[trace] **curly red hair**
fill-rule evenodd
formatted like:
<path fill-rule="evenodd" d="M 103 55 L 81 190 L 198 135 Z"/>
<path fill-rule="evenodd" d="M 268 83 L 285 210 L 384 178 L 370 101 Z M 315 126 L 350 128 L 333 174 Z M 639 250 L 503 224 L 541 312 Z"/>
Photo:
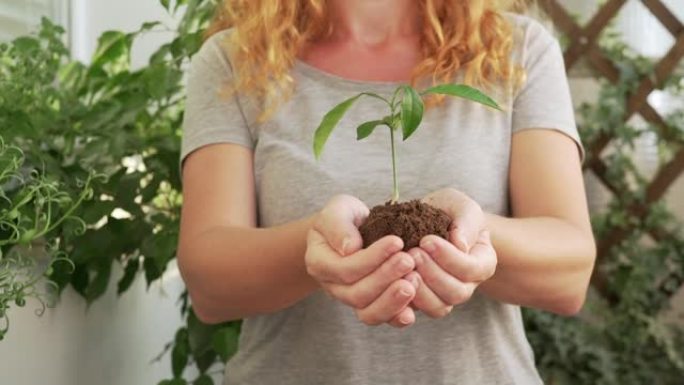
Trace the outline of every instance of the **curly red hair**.
<path fill-rule="evenodd" d="M 293 78 L 289 74 L 299 52 L 305 44 L 328 35 L 332 32 L 325 0 L 224 0 L 218 8 L 214 20 L 207 31 L 207 36 L 232 27 L 229 45 L 236 80 L 230 89 L 256 96 L 264 105 L 263 118 L 276 108 L 280 102 L 289 97 L 294 88 Z M 471 85 L 487 88 L 502 84 L 519 83 L 524 76 L 521 69 L 512 63 L 510 57 L 514 36 L 513 25 L 504 17 L 503 12 L 518 12 L 524 10 L 527 0 L 419 0 L 423 22 L 421 35 L 422 59 L 415 67 L 412 73 L 412 82 L 425 77 L 430 77 L 433 83 L 452 82 L 457 73 L 462 71 L 464 82 Z"/>

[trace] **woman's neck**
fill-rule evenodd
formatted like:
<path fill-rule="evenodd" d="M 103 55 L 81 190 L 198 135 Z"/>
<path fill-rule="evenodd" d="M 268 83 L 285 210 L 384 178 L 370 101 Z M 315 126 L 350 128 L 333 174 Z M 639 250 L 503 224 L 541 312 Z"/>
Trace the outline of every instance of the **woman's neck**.
<path fill-rule="evenodd" d="M 398 40 L 410 39 L 418 34 L 419 28 L 418 8 L 416 0 L 332 0 L 330 5 L 331 9 L 331 21 L 334 27 L 332 39 L 370 48 L 380 48 Z"/>
<path fill-rule="evenodd" d="M 321 70 L 344 78 L 365 81 L 409 82 L 411 76 L 411 72 L 420 59 L 420 18 L 416 0 L 330 0 L 330 18 L 333 29 L 333 35 L 311 42 L 303 48 L 299 58 Z"/>

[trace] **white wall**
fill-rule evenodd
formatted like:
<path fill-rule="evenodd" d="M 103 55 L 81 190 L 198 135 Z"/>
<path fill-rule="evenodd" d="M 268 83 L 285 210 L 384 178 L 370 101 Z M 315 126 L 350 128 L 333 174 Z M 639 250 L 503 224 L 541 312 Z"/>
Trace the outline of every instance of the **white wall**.
<path fill-rule="evenodd" d="M 116 295 L 116 279 L 112 282 L 105 296 L 97 301 L 88 310 L 84 301 L 73 291 L 67 289 L 57 308 L 48 310 L 41 318 L 33 314 L 38 304 L 29 302 L 25 308 L 10 310 L 11 329 L 5 340 L 0 343 L 0 385 L 154 385 L 171 374 L 169 356 L 157 363 L 150 363 L 173 337 L 181 322 L 176 300 L 184 288 L 176 268 L 172 266 L 162 281 L 147 289 L 143 277 L 138 277 L 132 287 L 119 299 Z M 111 29 L 130 31 L 137 29 L 143 21 L 162 20 L 173 27 L 173 22 L 156 0 L 72 0 L 71 24 L 73 53 L 77 58 L 86 61 L 94 52 L 97 37 L 101 32 Z M 145 63 L 153 49 L 169 39 L 171 33 L 156 33 L 146 37 L 133 48 L 133 66 L 139 66 Z M 116 270 L 115 279 L 122 273 Z"/>
<path fill-rule="evenodd" d="M 23 35 L 35 30 L 35 26 L 40 24 L 41 16 L 47 16 L 54 20 L 58 20 L 61 22 L 66 19 L 67 9 L 66 4 L 66 0 L 0 0 L 0 41 L 8 41 L 19 35 Z"/>
<path fill-rule="evenodd" d="M 71 290 L 66 291 L 56 309 L 50 309 L 40 318 L 33 313 L 39 304 L 30 301 L 24 309 L 11 309 L 11 329 L 5 340 L 0 343 L 0 382 L 4 385 L 126 385 L 130 384 L 155 385 L 170 374 L 170 362 L 167 355 L 161 362 L 150 363 L 162 350 L 165 344 L 170 341 L 181 322 L 177 306 L 177 299 L 184 288 L 176 270 L 173 266 L 161 284 L 155 284 L 148 290 L 142 276 L 137 278 L 132 288 L 120 298 L 116 296 L 116 282 L 112 282 L 107 293 L 88 309 L 81 297 Z M 114 276 L 120 276 L 120 270 Z"/>
<path fill-rule="evenodd" d="M 75 57 L 83 61 L 87 61 L 95 51 L 97 38 L 102 32 L 113 29 L 125 31 L 133 31 L 139 28 L 144 21 L 161 21 L 170 28 L 174 27 L 175 23 L 173 19 L 160 4 L 158 0 L 120 0 L 116 1 L 100 0 L 71 0 L 72 8 L 72 51 Z M 155 32 L 142 37 L 134 44 L 132 61 L 134 67 L 144 65 L 152 51 L 171 38 L 172 32 Z"/>

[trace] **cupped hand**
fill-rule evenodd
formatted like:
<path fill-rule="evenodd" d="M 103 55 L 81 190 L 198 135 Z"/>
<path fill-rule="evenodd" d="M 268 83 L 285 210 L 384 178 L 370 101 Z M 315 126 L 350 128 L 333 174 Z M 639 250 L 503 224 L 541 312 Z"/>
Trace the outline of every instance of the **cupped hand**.
<path fill-rule="evenodd" d="M 314 223 L 308 235 L 305 261 L 308 274 L 312 276 L 326 292 L 336 299 L 353 308 L 359 320 L 368 325 L 376 325 L 387 323 L 396 327 L 405 327 L 415 322 L 415 314 L 409 305 L 415 297 L 418 281 L 416 277 L 403 278 L 415 268 L 414 258 L 402 251 L 404 242 L 396 236 L 385 236 L 363 250 L 361 236 L 358 231 L 358 227 L 368 215 L 369 210 L 361 201 L 354 197 L 346 195 L 340 195 L 333 198 L 314 219 Z"/>
<path fill-rule="evenodd" d="M 449 241 L 465 252 L 468 252 L 469 248 L 476 243 L 482 230 L 486 229 L 486 221 L 483 210 L 477 202 L 464 193 L 452 188 L 444 188 L 429 194 L 421 201 L 445 212 L 452 220 L 449 230 Z"/>
<path fill-rule="evenodd" d="M 485 227 L 485 216 L 479 205 L 465 194 L 453 189 L 443 189 L 428 195 L 423 201 L 446 212 L 452 219 L 448 240 L 432 235 L 424 237 L 421 241 L 420 246 L 409 251 L 415 262 L 416 271 L 407 275 L 407 279 L 419 279 L 419 284 L 416 296 L 412 303 L 413 307 L 434 318 L 440 318 L 449 314 L 455 305 L 459 305 L 469 300 L 477 286 L 494 274 L 497 263 L 497 256 L 492 244 L 489 232 Z"/>

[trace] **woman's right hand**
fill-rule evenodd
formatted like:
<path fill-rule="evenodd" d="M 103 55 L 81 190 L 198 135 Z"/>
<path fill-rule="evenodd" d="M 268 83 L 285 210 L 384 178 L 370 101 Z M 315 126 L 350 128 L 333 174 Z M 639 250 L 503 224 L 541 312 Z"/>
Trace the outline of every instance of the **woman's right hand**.
<path fill-rule="evenodd" d="M 397 236 L 387 236 L 380 239 L 365 249 L 358 227 L 369 214 L 369 209 L 357 198 L 347 195 L 338 195 L 330 200 L 315 218 L 313 225 L 308 234 L 305 261 L 308 274 L 318 281 L 321 287 L 334 298 L 353 308 L 359 320 L 368 325 L 376 325 L 387 323 L 395 327 L 404 327 L 415 323 L 415 315 L 410 305 L 415 296 L 418 283 L 415 277 L 410 281 L 403 278 L 415 268 L 415 261 L 408 253 L 402 252 L 404 242 Z"/>

